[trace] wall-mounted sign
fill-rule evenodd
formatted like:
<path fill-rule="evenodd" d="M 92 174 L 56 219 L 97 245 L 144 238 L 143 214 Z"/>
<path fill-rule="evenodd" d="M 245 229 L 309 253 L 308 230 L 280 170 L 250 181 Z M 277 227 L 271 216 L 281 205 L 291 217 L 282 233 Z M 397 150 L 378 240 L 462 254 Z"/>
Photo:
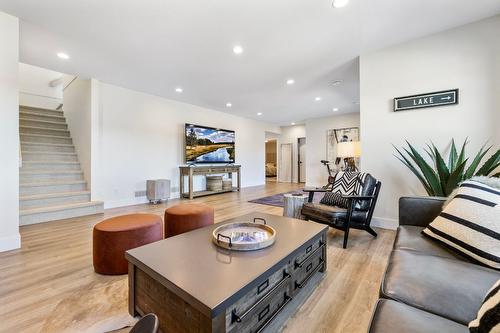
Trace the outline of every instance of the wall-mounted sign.
<path fill-rule="evenodd" d="M 413 109 L 431 107 L 447 105 L 454 104 L 458 104 L 458 99 L 459 89 L 452 89 L 454 90 L 449 90 L 423 94 L 401 97 L 394 98 L 394 111 L 401 111 Z"/>

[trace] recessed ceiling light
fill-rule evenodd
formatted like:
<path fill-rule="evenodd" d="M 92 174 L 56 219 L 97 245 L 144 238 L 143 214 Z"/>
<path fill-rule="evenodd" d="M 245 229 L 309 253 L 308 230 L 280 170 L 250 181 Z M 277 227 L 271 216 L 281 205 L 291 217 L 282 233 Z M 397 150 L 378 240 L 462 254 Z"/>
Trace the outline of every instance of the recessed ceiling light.
<path fill-rule="evenodd" d="M 297 123 L 293 122 L 292 121 L 291 125 L 295 125 Z"/>
<path fill-rule="evenodd" d="M 332 83 L 332 85 L 336 86 L 341 84 L 343 81 L 344 80 L 334 80 Z"/>
<path fill-rule="evenodd" d="M 293 79 L 288 79 L 286 82 L 287 85 L 293 85 L 295 82 L 295 80 Z"/>
<path fill-rule="evenodd" d="M 58 55 L 57 56 L 62 59 L 66 59 L 65 60 L 69 59 L 69 55 L 65 53 L 61 52 L 60 52 L 56 54 Z"/>
<path fill-rule="evenodd" d="M 334 112 L 340 111 L 339 110 L 339 108 L 336 107 L 331 110 Z"/>
<path fill-rule="evenodd" d="M 231 106 L 232 108 L 232 103 L 228 102 L 227 104 L 226 102 L 226 107 L 230 108 Z"/>
<path fill-rule="evenodd" d="M 319 96 L 317 97 L 315 97 L 315 101 L 321 101 L 322 98 Z"/>
<path fill-rule="evenodd" d="M 262 115 L 262 112 L 258 112 L 257 115 L 260 116 Z"/>
<path fill-rule="evenodd" d="M 341 8 L 346 6 L 349 2 L 349 0 L 333 0 L 332 5 L 335 8 Z"/>
<path fill-rule="evenodd" d="M 183 89 L 179 87 L 174 90 L 178 93 L 182 93 L 183 91 Z"/>
<path fill-rule="evenodd" d="M 238 45 L 235 45 L 233 48 L 233 53 L 238 54 L 244 53 L 243 52 L 244 50 L 242 46 Z"/>

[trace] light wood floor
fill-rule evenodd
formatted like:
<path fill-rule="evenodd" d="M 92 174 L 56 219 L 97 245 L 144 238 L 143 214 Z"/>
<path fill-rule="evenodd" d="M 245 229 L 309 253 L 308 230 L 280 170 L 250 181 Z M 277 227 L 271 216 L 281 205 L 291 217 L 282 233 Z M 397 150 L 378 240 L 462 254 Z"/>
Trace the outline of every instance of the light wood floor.
<path fill-rule="evenodd" d="M 106 210 L 104 214 L 21 227 L 22 249 L 0 253 L 0 332 L 39 332 L 72 331 L 71 326 L 90 313 L 98 312 L 107 302 L 106 293 L 112 293 L 115 301 L 126 306 L 125 292 L 113 294 L 114 285 L 126 286 L 126 276 L 111 277 L 98 275 L 92 271 L 91 238 L 92 227 L 104 218 L 134 212 L 146 212 L 162 215 L 167 206 L 178 204 L 180 200 L 171 200 L 168 204 L 154 205 L 140 205 Z M 352 230 L 347 250 L 342 249 L 342 232 L 329 230 L 328 271 L 320 285 L 294 316 L 286 324 L 283 332 L 366 332 L 372 309 L 377 299 L 379 286 L 395 236 L 393 231 L 378 229 L 379 237 L 375 239 L 366 232 Z M 216 222 L 254 211 L 282 215 L 282 208 L 249 203 L 248 200 L 296 189 L 298 185 L 272 182 L 264 186 L 243 189 L 241 193 L 230 193 L 195 199 L 196 202 L 203 202 L 214 207 Z M 101 299 L 97 298 L 85 299 L 88 291 L 104 285 Z M 125 310 L 120 307 L 117 311 L 126 316 Z"/>

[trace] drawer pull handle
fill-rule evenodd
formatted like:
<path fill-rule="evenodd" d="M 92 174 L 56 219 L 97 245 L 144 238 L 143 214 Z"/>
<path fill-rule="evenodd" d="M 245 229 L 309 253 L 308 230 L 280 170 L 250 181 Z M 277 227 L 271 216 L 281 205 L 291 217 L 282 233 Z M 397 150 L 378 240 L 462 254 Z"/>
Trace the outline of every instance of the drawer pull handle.
<path fill-rule="evenodd" d="M 268 319 L 259 329 L 256 333 L 260 333 L 264 331 L 267 327 L 272 322 L 275 317 L 279 315 L 286 306 L 288 303 L 292 301 L 292 297 L 288 296 L 285 292 L 284 298 L 284 302 L 283 303 L 278 310 L 275 311 Z"/>
<path fill-rule="evenodd" d="M 262 284 L 258 286 L 257 294 L 259 294 L 263 292 L 269 285 L 269 279 L 268 279 L 262 283 Z"/>
<path fill-rule="evenodd" d="M 278 290 L 280 287 L 287 283 L 290 278 L 291 280 L 291 275 L 289 274 L 285 271 L 283 271 L 283 279 L 278 283 L 264 296 L 241 315 L 236 314 L 236 309 L 233 309 L 231 315 L 231 323 L 235 322 L 239 323 L 247 316 L 263 303 L 266 302 L 269 297 L 273 296 L 274 291 Z"/>
<path fill-rule="evenodd" d="M 310 252 L 312 249 L 312 244 L 310 245 L 306 248 L 306 254 Z"/>
<path fill-rule="evenodd" d="M 323 244 L 320 246 L 315 250 L 308 256 L 299 263 L 297 260 L 295 261 L 294 266 L 295 269 L 300 268 L 302 268 L 305 262 L 311 257 L 324 248 L 324 244 Z"/>
<path fill-rule="evenodd" d="M 324 261 L 323 259 L 320 259 L 320 262 L 312 271 L 303 281 L 299 283 L 300 282 L 295 281 L 295 289 L 299 288 L 300 289 L 304 287 L 311 278 L 319 269 L 323 267 Z"/>
<path fill-rule="evenodd" d="M 309 272 L 311 270 L 313 263 L 312 265 L 312 261 L 306 268 L 306 272 Z"/>
<path fill-rule="evenodd" d="M 258 317 L 258 321 L 260 321 L 269 313 L 270 309 L 270 305 L 269 304 L 259 313 Z"/>

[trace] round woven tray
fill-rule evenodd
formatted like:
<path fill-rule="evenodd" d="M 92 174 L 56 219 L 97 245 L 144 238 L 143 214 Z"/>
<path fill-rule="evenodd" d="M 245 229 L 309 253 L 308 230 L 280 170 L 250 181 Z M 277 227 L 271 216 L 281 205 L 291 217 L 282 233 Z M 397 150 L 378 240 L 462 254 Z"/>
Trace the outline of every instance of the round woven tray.
<path fill-rule="evenodd" d="M 261 218 L 254 218 L 254 222 L 235 222 L 223 225 L 215 229 L 212 234 L 212 239 L 215 245 L 227 249 L 241 251 L 250 251 L 262 249 L 270 246 L 275 242 L 276 231 L 272 227 L 267 225 L 265 220 Z M 257 222 L 262 220 L 263 224 Z"/>

